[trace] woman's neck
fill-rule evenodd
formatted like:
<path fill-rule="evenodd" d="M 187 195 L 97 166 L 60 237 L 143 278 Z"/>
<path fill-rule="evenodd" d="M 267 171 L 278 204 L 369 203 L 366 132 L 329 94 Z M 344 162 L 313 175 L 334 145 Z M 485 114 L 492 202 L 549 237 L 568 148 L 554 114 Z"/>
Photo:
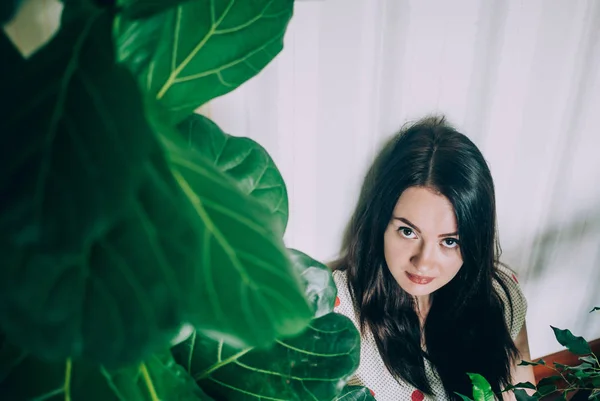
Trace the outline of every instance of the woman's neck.
<path fill-rule="evenodd" d="M 417 315 L 418 315 L 422 326 L 429 312 L 431 304 L 431 295 L 425 295 L 423 296 L 415 296 L 415 303 Z"/>

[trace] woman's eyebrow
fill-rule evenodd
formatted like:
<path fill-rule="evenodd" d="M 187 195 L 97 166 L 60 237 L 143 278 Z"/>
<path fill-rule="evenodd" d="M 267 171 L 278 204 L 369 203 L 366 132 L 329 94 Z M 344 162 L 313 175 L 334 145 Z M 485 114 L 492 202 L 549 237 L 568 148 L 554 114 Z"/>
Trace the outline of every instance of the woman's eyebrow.
<path fill-rule="evenodd" d="M 397 220 L 401 221 L 408 225 L 412 228 L 419 233 L 421 233 L 421 230 L 414 224 L 407 219 L 403 217 L 398 217 L 394 216 L 394 219 Z"/>
<path fill-rule="evenodd" d="M 408 225 L 420 234 L 421 234 L 421 230 L 414 224 L 407 219 L 403 217 L 398 217 L 394 216 L 393 219 L 401 221 Z M 443 234 L 441 234 L 437 237 L 444 237 L 457 236 L 459 232 L 455 232 Z"/>

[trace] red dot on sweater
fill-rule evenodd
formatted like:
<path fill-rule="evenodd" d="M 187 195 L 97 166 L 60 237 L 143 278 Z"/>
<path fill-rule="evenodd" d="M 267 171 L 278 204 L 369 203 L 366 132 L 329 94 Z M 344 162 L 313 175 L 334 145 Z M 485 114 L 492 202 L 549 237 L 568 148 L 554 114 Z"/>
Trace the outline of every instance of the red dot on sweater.
<path fill-rule="evenodd" d="M 373 397 L 375 396 L 375 394 L 373 390 L 369 389 L 370 392 Z"/>
<path fill-rule="evenodd" d="M 414 401 L 423 401 L 424 399 L 424 395 L 421 391 L 417 390 L 416 390 L 412 393 L 411 398 L 411 400 Z"/>
<path fill-rule="evenodd" d="M 335 307 L 338 307 L 340 305 L 340 301 L 339 297 L 336 297 L 335 302 Z"/>
<path fill-rule="evenodd" d="M 515 282 L 518 283 L 517 277 L 513 274 L 512 273 L 512 277 Z"/>

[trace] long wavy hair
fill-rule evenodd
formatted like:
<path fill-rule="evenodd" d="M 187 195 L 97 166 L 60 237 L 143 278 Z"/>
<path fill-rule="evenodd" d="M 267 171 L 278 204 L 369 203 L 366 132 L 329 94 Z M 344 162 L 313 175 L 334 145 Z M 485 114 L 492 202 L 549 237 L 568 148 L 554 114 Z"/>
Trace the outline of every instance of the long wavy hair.
<path fill-rule="evenodd" d="M 449 398 L 458 399 L 455 393 L 470 394 L 472 387 L 467 373 L 479 373 L 487 379 L 497 394 L 510 380 L 511 364 L 519 356 L 504 318 L 505 308 L 509 308 L 512 317 L 512 301 L 505 283 L 507 278 L 497 267 L 500 250 L 497 240 L 494 186 L 490 171 L 483 156 L 473 142 L 446 123 L 444 117 L 428 117 L 404 129 L 387 142 L 366 175 L 357 206 L 345 233 L 340 258 L 332 264 L 332 269 L 346 271 L 349 290 L 359 317 L 362 333 L 367 328 L 371 331 L 383 360 L 392 375 L 411 384 L 426 394 L 433 394 L 425 369 L 424 358 L 428 359 L 437 372 Z M 398 285 L 387 267 L 384 255 L 384 233 L 392 217 L 393 210 L 401 194 L 409 187 L 428 187 L 445 196 L 453 206 L 457 223 L 463 264 L 458 273 L 450 282 L 431 295 L 431 306 L 422 330 L 415 308 L 415 299 Z M 493 285 L 494 280 L 499 283 L 509 302 L 506 306 Z M 425 343 L 425 351 L 421 346 L 422 337 Z"/>

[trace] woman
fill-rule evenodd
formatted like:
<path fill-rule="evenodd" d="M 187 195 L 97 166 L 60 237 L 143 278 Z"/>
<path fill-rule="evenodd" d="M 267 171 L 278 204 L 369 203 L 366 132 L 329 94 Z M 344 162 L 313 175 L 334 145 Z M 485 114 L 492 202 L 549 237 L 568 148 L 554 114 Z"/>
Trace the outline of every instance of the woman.
<path fill-rule="evenodd" d="M 469 139 L 445 123 L 444 118 L 427 118 L 404 130 L 388 142 L 367 174 L 356 210 L 346 232 L 340 259 L 333 263 L 334 277 L 338 290 L 335 311 L 349 317 L 362 332 L 361 363 L 350 383 L 368 386 L 379 401 L 438 399 L 459 399 L 455 392 L 471 396 L 472 386 L 467 373 L 479 373 L 488 380 L 497 395 L 507 384 L 534 380 L 531 366 L 517 366 L 521 359 L 530 359 L 525 322 L 526 303 L 514 274 L 498 261 L 494 186 L 489 169 L 481 153 Z M 512 399 L 512 391 L 502 395 Z"/>

